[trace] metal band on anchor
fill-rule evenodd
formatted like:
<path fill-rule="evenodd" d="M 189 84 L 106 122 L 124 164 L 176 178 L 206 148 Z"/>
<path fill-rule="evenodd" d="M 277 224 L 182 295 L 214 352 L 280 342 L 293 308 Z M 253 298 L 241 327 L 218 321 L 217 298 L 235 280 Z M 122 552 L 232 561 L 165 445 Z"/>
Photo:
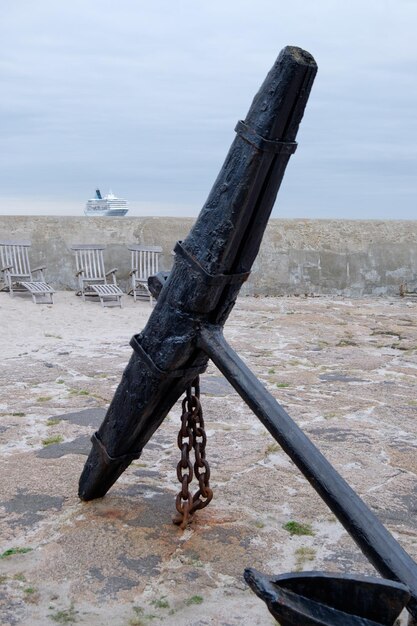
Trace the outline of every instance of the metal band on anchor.
<path fill-rule="evenodd" d="M 129 453 L 115 457 L 110 456 L 107 451 L 104 445 L 100 439 L 97 432 L 91 436 L 91 441 L 96 448 L 100 453 L 102 457 L 106 464 L 126 462 L 127 461 L 131 462 L 132 461 L 139 458 L 142 452 L 137 452 Z"/>
<path fill-rule="evenodd" d="M 248 142 L 255 146 L 258 149 L 264 152 L 289 155 L 293 154 L 297 148 L 297 142 L 293 141 L 287 141 L 269 140 L 262 137 L 253 129 L 246 125 L 243 121 L 239 121 L 235 128 L 236 133 Z"/>
<path fill-rule="evenodd" d="M 207 368 L 207 364 L 201 366 L 178 369 L 170 370 L 161 370 L 155 363 L 140 343 L 141 337 L 140 333 L 133 336 L 130 342 L 131 346 L 134 350 L 141 358 L 143 364 L 145 364 L 148 369 L 156 378 L 160 379 L 189 377 L 191 375 L 195 377 L 204 372 Z"/>
<path fill-rule="evenodd" d="M 174 252 L 180 255 L 186 260 L 193 270 L 197 271 L 204 280 L 207 286 L 224 286 L 234 284 L 242 284 L 248 279 L 250 272 L 235 274 L 209 274 L 191 253 L 182 246 L 182 241 L 178 241 L 174 248 Z"/>

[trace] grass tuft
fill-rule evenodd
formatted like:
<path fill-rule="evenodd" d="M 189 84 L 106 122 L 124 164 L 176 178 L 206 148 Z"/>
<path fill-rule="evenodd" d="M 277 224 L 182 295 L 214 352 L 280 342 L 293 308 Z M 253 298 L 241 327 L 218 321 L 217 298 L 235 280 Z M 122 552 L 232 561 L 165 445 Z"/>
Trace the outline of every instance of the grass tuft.
<path fill-rule="evenodd" d="M 280 444 L 273 442 L 275 443 L 270 443 L 267 447 L 265 451 L 267 455 L 272 454 L 277 452 L 282 448 L 278 445 Z"/>
<path fill-rule="evenodd" d="M 313 561 L 316 555 L 316 551 L 310 547 L 300 547 L 295 551 L 296 561 L 296 571 L 302 571 L 304 564 L 308 561 Z"/>
<path fill-rule="evenodd" d="M 32 548 L 16 547 L 17 548 L 12 548 L 8 549 L 1 554 L 0 555 L 0 559 L 2 559 L 15 555 L 28 553 L 28 552 L 32 551 Z"/>
<path fill-rule="evenodd" d="M 63 437 L 60 435 L 56 435 L 42 440 L 42 445 L 46 447 L 47 446 L 60 443 L 63 441 Z"/>
<path fill-rule="evenodd" d="M 48 616 L 52 620 L 60 624 L 71 624 L 76 622 L 76 616 L 78 612 L 74 608 L 72 603 L 69 609 L 57 611 L 57 612 Z"/>
<path fill-rule="evenodd" d="M 199 595 L 195 595 L 185 600 L 185 604 L 188 606 L 195 605 L 199 605 L 203 603 L 203 597 Z"/>
<path fill-rule="evenodd" d="M 81 390 L 72 388 L 74 389 L 72 389 L 69 390 L 69 394 L 72 395 L 82 396 L 86 396 L 90 395 L 90 392 L 86 390 L 82 389 Z"/>
<path fill-rule="evenodd" d="M 354 341 L 350 339 L 341 339 L 336 345 L 336 347 L 343 347 L 352 346 L 356 346 L 358 345 L 357 342 Z"/>
<path fill-rule="evenodd" d="M 152 601 L 151 604 L 157 608 L 163 608 L 165 609 L 170 607 L 169 602 L 167 601 L 165 596 L 164 596 L 160 598 Z"/>
<path fill-rule="evenodd" d="M 290 533 L 290 535 L 309 535 L 313 536 L 314 534 L 310 524 L 303 524 L 292 520 L 283 525 L 283 529 L 284 529 Z"/>

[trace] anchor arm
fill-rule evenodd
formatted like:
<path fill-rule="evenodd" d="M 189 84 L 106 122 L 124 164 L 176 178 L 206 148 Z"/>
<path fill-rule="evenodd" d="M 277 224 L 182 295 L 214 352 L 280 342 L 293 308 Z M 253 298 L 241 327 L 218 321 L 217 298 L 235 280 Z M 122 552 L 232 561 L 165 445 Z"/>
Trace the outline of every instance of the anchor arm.
<path fill-rule="evenodd" d="M 339 520 L 375 568 L 385 577 L 402 583 L 410 589 L 411 599 L 407 607 L 412 616 L 417 617 L 417 565 L 356 493 L 340 475 L 245 364 L 226 341 L 220 327 L 213 325 L 202 327 L 199 341 L 199 345 L 223 374 L 288 455 Z"/>

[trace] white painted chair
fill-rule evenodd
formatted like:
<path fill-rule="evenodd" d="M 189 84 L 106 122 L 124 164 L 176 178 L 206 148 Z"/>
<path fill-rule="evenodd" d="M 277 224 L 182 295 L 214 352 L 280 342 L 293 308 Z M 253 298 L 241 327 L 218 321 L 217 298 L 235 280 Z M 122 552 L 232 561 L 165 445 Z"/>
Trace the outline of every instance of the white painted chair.
<path fill-rule="evenodd" d="M 102 306 L 122 306 L 121 299 L 123 293 L 117 284 L 116 277 L 117 268 L 113 268 L 107 272 L 105 271 L 103 253 L 106 247 L 102 245 L 86 244 L 75 244 L 70 247 L 75 252 L 76 264 L 76 276 L 78 280 L 79 290 L 76 294 L 81 296 L 84 301 L 86 297 L 98 297 Z M 109 277 L 111 277 L 111 282 L 107 282 Z"/>
<path fill-rule="evenodd" d="M 158 246 L 147 246 L 134 244 L 127 247 L 131 252 L 131 270 L 129 275 L 131 279 L 131 288 L 128 293 L 134 297 L 134 302 L 138 298 L 148 300 L 152 303 L 152 295 L 148 286 L 148 278 L 152 275 L 157 274 L 159 270 L 159 257 L 162 252 L 162 247 Z"/>
<path fill-rule="evenodd" d="M 3 286 L 3 290 L 8 291 L 12 298 L 16 292 L 30 292 L 34 303 L 44 303 L 53 304 L 53 299 L 54 289 L 46 283 L 44 275 L 45 266 L 43 266 L 31 269 L 30 265 L 28 251 L 32 244 L 28 241 L 0 241 L 0 260 L 1 264 L 0 271 L 2 274 Z M 34 279 L 33 274 L 37 274 L 38 281 Z"/>

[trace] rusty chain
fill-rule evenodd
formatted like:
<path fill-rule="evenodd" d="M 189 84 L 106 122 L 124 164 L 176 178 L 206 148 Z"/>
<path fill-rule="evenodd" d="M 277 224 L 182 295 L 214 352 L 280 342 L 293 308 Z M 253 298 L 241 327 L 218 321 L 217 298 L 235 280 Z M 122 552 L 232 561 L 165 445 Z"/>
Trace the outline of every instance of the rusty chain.
<path fill-rule="evenodd" d="M 178 513 L 172 521 L 184 530 L 196 511 L 205 507 L 209 504 L 213 496 L 212 490 L 209 486 L 210 469 L 205 457 L 205 451 L 207 438 L 204 428 L 204 421 L 200 398 L 199 376 L 187 388 L 185 397 L 182 402 L 181 427 L 178 434 L 178 446 L 181 452 L 181 459 L 177 466 L 177 476 L 182 488 L 176 498 L 176 508 Z M 189 486 L 195 474 L 200 486 L 195 494 L 191 494 Z M 193 451 L 195 459 L 194 466 L 190 460 L 190 452 Z"/>

